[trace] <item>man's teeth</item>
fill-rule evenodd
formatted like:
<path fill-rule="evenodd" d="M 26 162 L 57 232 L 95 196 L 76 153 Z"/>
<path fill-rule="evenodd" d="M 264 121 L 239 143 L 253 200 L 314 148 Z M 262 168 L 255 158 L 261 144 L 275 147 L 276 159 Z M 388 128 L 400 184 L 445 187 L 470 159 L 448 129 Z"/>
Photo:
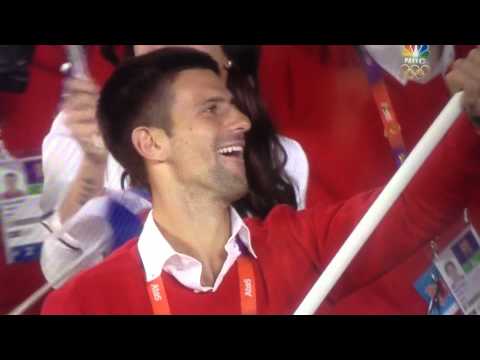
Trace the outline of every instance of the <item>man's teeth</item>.
<path fill-rule="evenodd" d="M 237 152 L 241 152 L 243 151 L 243 147 L 241 146 L 232 146 L 230 147 L 222 148 L 218 150 L 218 153 L 223 154 L 232 154 Z"/>

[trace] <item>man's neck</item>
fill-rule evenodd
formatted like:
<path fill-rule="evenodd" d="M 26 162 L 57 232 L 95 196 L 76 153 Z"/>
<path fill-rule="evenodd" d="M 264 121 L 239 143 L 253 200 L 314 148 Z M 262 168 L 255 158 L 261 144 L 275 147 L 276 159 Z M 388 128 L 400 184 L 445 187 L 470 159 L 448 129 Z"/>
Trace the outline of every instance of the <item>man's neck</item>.
<path fill-rule="evenodd" d="M 165 238 L 175 251 L 193 257 L 202 263 L 202 286 L 213 286 L 215 280 L 220 272 L 227 255 L 225 251 L 225 246 L 231 233 L 230 205 L 210 199 L 206 195 L 198 196 L 190 192 L 180 191 L 172 191 L 166 192 L 153 191 L 153 218 Z"/>

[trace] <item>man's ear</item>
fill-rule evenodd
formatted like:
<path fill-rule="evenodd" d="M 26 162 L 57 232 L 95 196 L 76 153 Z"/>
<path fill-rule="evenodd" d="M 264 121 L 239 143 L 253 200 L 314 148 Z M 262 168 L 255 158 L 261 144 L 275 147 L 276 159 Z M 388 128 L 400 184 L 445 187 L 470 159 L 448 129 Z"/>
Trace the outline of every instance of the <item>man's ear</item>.
<path fill-rule="evenodd" d="M 163 129 L 146 127 L 138 127 L 133 130 L 131 138 L 133 144 L 136 150 L 144 159 L 156 162 L 164 162 L 168 157 L 170 153 L 170 140 L 166 133 Z"/>

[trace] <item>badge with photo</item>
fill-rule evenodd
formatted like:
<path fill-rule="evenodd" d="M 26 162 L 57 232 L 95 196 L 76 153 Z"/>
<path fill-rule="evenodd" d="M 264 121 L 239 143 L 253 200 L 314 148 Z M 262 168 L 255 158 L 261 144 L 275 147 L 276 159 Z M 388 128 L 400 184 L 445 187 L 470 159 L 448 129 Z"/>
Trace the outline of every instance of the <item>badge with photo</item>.
<path fill-rule="evenodd" d="M 445 250 L 440 253 L 435 263 L 442 277 L 465 314 L 473 314 L 480 313 L 480 238 L 476 230 L 472 225 L 468 225 L 449 245 Z"/>
<path fill-rule="evenodd" d="M 40 199 L 43 187 L 42 161 L 40 156 L 21 159 L 10 159 L 0 161 L 0 209 L 2 232 L 2 239 L 4 244 L 7 264 L 37 260 L 39 256 L 43 237 L 43 230 L 40 223 L 43 219 L 43 212 L 40 207 Z"/>
<path fill-rule="evenodd" d="M 454 297 L 449 290 L 448 287 L 441 277 L 437 268 L 433 265 L 425 271 L 417 280 L 414 285 L 415 288 L 428 305 L 428 315 L 455 315 L 460 309 Z"/>

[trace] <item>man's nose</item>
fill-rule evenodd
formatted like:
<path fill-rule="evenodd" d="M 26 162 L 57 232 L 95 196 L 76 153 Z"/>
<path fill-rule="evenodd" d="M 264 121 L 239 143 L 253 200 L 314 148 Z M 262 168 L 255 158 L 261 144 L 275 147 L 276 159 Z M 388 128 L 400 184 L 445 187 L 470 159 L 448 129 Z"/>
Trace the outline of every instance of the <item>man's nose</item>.
<path fill-rule="evenodd" d="M 248 132 L 251 128 L 251 122 L 249 118 L 244 114 L 236 108 L 234 108 L 232 115 L 232 121 L 230 125 L 230 128 L 235 132 L 239 132 L 244 133 Z"/>

